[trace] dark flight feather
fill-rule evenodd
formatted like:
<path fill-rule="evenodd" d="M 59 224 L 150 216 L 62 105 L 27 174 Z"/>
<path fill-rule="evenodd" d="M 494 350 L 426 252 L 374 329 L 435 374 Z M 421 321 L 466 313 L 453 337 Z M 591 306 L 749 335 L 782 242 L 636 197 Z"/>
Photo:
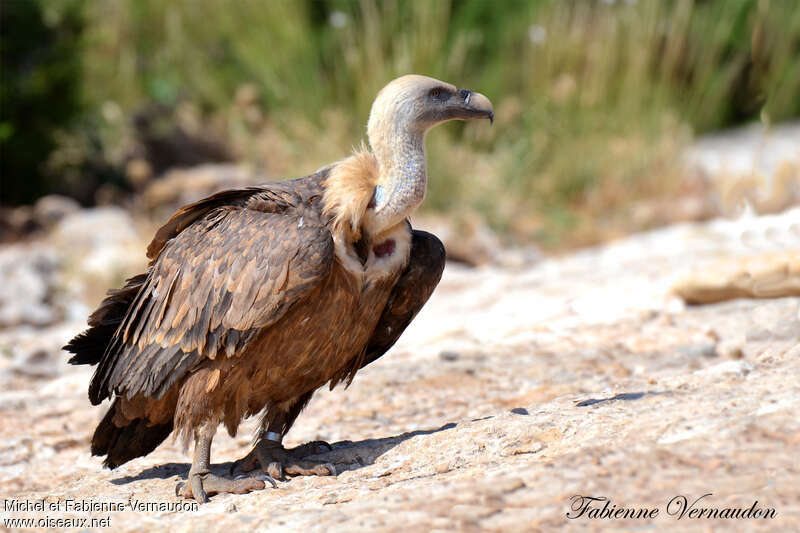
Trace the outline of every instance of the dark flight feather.
<path fill-rule="evenodd" d="M 91 445 L 92 456 L 106 456 L 104 465 L 112 469 L 130 460 L 147 454 L 154 450 L 173 430 L 172 419 L 163 424 L 149 425 L 145 419 L 138 419 L 127 425 L 120 427 L 114 424 L 114 418 L 117 414 L 119 400 L 115 400 L 96 429 L 92 438 Z"/>

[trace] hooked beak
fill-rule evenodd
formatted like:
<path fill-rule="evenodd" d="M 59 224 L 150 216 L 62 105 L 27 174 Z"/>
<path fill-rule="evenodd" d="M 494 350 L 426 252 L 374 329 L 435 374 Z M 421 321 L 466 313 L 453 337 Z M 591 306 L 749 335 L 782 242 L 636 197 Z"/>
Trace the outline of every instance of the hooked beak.
<path fill-rule="evenodd" d="M 493 108 L 492 104 L 488 98 L 482 94 L 465 89 L 458 90 L 458 100 L 459 100 L 456 118 L 464 119 L 483 118 L 488 118 L 493 124 Z"/>

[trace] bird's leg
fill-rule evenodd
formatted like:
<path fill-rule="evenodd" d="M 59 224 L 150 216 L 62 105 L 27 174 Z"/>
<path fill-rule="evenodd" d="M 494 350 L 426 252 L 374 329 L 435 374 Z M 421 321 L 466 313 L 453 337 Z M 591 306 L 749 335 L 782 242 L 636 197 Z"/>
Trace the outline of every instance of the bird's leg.
<path fill-rule="evenodd" d="M 195 433 L 195 447 L 193 460 L 186 483 L 179 483 L 176 489 L 176 494 L 182 495 L 186 498 L 193 498 L 201 503 L 208 502 L 208 494 L 231 493 L 241 494 L 265 488 L 264 480 L 254 477 L 238 479 L 229 479 L 218 476 L 210 472 L 210 455 L 211 445 L 216 429 L 216 425 L 209 422 L 200 427 Z M 274 480 L 268 480 L 276 487 Z"/>
<path fill-rule="evenodd" d="M 287 450 L 281 444 L 282 434 L 276 431 L 270 430 L 265 431 L 263 427 L 268 422 L 265 420 L 259 433 L 253 450 L 246 456 L 234 465 L 244 472 L 248 472 L 260 466 L 263 471 L 273 478 L 283 478 L 284 474 L 292 476 L 303 475 L 336 475 L 335 466 L 329 462 L 305 459 L 304 457 L 326 452 L 331 450 L 330 445 L 322 441 L 315 441 Z M 274 429 L 283 426 L 284 420 L 270 422 L 268 427 Z"/>

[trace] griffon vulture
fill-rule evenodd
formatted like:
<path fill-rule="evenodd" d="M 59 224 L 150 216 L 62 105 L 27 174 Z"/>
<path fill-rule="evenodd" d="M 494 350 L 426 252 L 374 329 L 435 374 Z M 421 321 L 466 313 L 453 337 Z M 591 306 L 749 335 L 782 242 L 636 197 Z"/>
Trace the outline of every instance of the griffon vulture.
<path fill-rule="evenodd" d="M 112 398 L 110 408 L 94 432 L 90 449 L 111 469 L 152 451 L 173 431 L 186 440 L 194 437 L 195 451 L 187 482 L 175 488 L 185 496 L 206 502 L 208 493 L 240 493 L 259 488 L 283 475 L 336 474 L 334 466 L 302 458 L 319 448 L 313 444 L 286 451 L 280 442 L 316 389 L 325 384 L 350 383 L 358 370 L 385 354 L 428 299 L 440 279 L 445 260 L 444 246 L 434 235 L 412 229 L 407 218 L 423 200 L 427 181 L 424 139 L 427 129 L 452 119 L 494 118 L 492 105 L 485 96 L 427 77 L 407 74 L 381 89 L 371 109 L 367 129 L 371 151 L 364 149 L 307 177 L 235 190 L 224 191 L 179 209 L 157 233 L 146 251 L 150 262 L 146 272 L 129 279 L 123 289 L 113 290 L 89 318 L 89 328 L 64 347 L 74 354 L 70 363 L 97 365 L 88 390 L 92 405 Z M 243 418 L 264 412 L 254 448 L 240 464 L 261 465 L 261 476 L 230 479 L 210 473 L 210 444 L 220 422 L 232 436 Z"/>

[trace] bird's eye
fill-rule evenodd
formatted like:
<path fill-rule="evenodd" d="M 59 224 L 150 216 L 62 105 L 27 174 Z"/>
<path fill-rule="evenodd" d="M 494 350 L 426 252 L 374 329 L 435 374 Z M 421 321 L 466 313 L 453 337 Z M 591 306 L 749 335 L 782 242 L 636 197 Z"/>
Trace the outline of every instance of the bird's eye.
<path fill-rule="evenodd" d="M 445 98 L 445 96 L 441 88 L 435 88 L 431 90 L 429 94 L 432 99 L 437 100 L 441 100 Z"/>

